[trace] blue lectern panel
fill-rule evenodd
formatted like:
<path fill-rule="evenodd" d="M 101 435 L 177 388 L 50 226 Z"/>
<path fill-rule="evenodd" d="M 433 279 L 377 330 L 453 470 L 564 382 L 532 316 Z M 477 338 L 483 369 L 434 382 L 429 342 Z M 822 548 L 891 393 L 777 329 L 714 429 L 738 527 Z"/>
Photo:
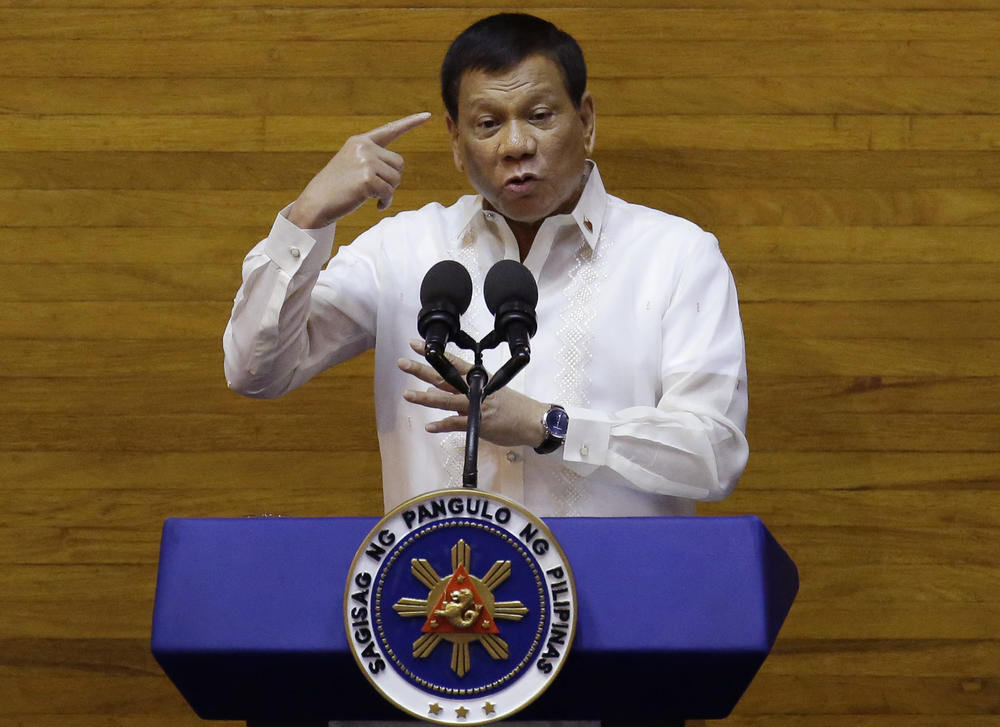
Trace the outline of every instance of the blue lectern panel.
<path fill-rule="evenodd" d="M 577 639 L 565 668 L 553 686 L 522 715 L 526 719 L 722 717 L 731 711 L 768 653 L 798 587 L 795 566 L 756 517 L 731 518 L 554 518 L 547 521 L 573 566 L 579 602 Z M 198 714 L 209 719 L 277 718 L 398 719 L 402 714 L 380 699 L 355 666 L 343 630 L 342 601 L 347 571 L 356 549 L 377 520 L 373 518 L 171 519 L 164 526 L 152 641 L 155 656 Z"/>

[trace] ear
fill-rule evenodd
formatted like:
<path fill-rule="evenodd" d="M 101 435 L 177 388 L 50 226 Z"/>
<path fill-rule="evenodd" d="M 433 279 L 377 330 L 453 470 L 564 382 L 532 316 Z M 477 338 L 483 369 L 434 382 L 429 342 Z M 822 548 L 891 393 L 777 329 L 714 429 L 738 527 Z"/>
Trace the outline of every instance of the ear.
<path fill-rule="evenodd" d="M 580 117 L 584 130 L 585 148 L 587 156 L 591 156 L 595 145 L 596 129 L 596 120 L 595 103 L 593 98 L 589 92 L 585 92 L 581 100 L 579 111 Z"/>
<path fill-rule="evenodd" d="M 452 146 L 453 156 L 454 163 L 458 171 L 464 173 L 464 165 L 460 151 L 459 138 L 459 128 L 456 122 L 450 116 L 450 114 L 446 114 L 445 119 Z"/>

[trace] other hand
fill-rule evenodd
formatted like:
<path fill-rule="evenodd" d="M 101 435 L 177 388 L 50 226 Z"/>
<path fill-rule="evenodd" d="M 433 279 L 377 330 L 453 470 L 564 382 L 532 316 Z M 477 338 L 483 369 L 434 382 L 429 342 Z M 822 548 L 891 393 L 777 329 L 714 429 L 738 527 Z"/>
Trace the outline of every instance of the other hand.
<path fill-rule="evenodd" d="M 427 111 L 399 119 L 362 134 L 349 138 L 338 152 L 309 183 L 289 210 L 288 219 L 299 227 L 305 229 L 316 229 L 327 225 L 345 216 L 359 207 L 369 198 L 377 198 L 379 210 L 390 206 L 395 191 L 401 182 L 404 163 L 403 157 L 386 147 L 400 136 L 424 123 L 432 116 Z"/>
<path fill-rule="evenodd" d="M 543 441 L 545 434 L 541 421 L 549 406 L 505 387 L 485 398 L 482 403 L 480 437 L 499 446 L 537 446 Z M 443 380 L 439 373 L 428 364 L 408 359 L 399 359 L 399 369 L 432 386 L 422 391 L 411 389 L 404 392 L 404 400 L 430 408 L 456 412 L 455 414 L 427 424 L 426 430 L 432 434 L 467 430 L 468 399 Z M 470 370 L 471 364 L 449 354 L 449 358 L 463 376 Z M 416 353 L 423 355 L 424 341 L 414 340 L 410 345 Z"/>

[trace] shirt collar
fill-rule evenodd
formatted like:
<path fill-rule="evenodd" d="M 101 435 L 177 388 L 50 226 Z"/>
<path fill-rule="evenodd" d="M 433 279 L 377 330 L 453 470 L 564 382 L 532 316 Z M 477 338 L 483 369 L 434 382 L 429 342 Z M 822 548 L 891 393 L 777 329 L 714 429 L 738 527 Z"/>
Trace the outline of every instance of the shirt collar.
<path fill-rule="evenodd" d="M 588 178 L 580 198 L 571 215 L 591 249 L 595 249 L 599 240 L 603 228 L 607 203 L 607 194 L 595 161 L 587 160 Z"/>
<path fill-rule="evenodd" d="M 577 204 L 568 216 L 574 221 L 584 239 L 591 249 L 596 249 L 605 220 L 607 203 L 607 194 L 596 163 L 588 159 L 586 163 L 587 180 Z M 487 214 L 499 214 L 484 209 L 482 195 L 468 196 L 469 204 L 461 219 L 463 223 L 460 228 L 462 232 L 459 236 L 460 243 L 472 241 L 467 234 L 474 224 L 482 221 Z"/>

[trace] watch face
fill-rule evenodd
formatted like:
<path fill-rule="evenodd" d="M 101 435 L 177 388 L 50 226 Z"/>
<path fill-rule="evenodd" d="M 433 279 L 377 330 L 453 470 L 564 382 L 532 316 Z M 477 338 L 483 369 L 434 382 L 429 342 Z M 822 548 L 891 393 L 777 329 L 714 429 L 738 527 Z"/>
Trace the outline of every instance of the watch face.
<path fill-rule="evenodd" d="M 568 430 L 569 417 L 565 410 L 557 408 L 553 408 L 546 413 L 545 425 L 551 435 L 558 438 L 565 438 Z"/>

